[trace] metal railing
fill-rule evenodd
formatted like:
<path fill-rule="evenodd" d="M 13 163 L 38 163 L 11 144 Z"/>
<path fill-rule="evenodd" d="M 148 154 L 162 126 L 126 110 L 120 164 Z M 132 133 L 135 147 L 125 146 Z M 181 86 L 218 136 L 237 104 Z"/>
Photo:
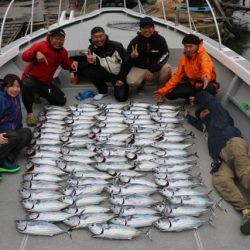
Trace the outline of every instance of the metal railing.
<path fill-rule="evenodd" d="M 206 0 L 206 2 L 211 12 L 216 29 L 216 31 L 218 38 L 219 48 L 220 50 L 222 46 L 221 41 L 221 36 L 218 23 L 213 9 L 209 1 L 210 0 Z M 0 38 L 0 54 L 1 56 L 2 44 L 3 34 L 4 28 L 8 13 L 14 2 L 14 0 L 12 0 L 9 4 L 5 12 L 2 23 L 1 27 Z M 195 32 L 196 32 L 196 28 L 194 25 L 194 31 L 191 24 L 195 25 L 194 24 L 194 23 L 191 16 L 191 13 L 189 5 L 189 0 L 186 0 L 188 18 L 190 33 Z M 32 36 L 33 32 L 34 14 L 34 10 L 35 0 L 32 0 L 31 15 L 30 21 L 29 24 L 30 31 L 29 35 Z M 82 7 L 80 12 L 80 16 L 85 16 L 86 14 L 88 3 L 87 5 L 87 0 L 85 0 Z M 144 7 L 140 0 L 137 0 L 138 6 L 138 12 L 141 14 L 146 14 L 144 8 Z M 161 0 L 163 15 L 164 20 L 167 21 L 166 12 L 166 5 L 163 0 Z M 58 17 L 58 21 L 57 19 L 58 24 L 60 23 L 60 19 L 62 8 L 62 0 L 59 0 Z M 103 0 L 99 0 L 99 8 L 101 9 L 103 4 Z M 123 0 L 123 6 L 126 10 L 127 8 L 126 0 Z M 98 0 L 97 3 L 98 5 Z"/>

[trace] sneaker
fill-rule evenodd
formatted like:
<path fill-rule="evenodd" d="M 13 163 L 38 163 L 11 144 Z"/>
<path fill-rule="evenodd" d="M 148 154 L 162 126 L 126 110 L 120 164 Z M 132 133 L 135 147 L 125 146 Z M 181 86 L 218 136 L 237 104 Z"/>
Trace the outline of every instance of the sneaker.
<path fill-rule="evenodd" d="M 242 223 L 240 227 L 241 232 L 245 235 L 249 235 L 250 233 L 250 213 L 243 215 Z"/>
<path fill-rule="evenodd" d="M 5 162 L 1 165 L 3 166 L 0 166 L 0 172 L 7 173 L 11 173 L 18 172 L 20 170 L 20 166 L 19 166 L 16 164 L 12 163 L 8 161 L 3 161 Z"/>
<path fill-rule="evenodd" d="M 30 127 L 32 127 L 36 126 L 37 120 L 34 114 L 29 114 L 26 119 L 27 125 Z"/>
<path fill-rule="evenodd" d="M 100 94 L 100 93 L 96 95 L 92 98 L 97 101 L 98 101 L 102 99 L 107 95 L 103 94 Z"/>

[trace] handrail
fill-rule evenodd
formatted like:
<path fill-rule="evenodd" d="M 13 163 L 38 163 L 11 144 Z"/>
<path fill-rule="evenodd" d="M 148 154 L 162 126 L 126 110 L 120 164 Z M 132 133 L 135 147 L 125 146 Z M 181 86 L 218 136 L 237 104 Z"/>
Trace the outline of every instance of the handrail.
<path fill-rule="evenodd" d="M 3 32 L 4 27 L 6 20 L 9 10 L 14 2 L 14 0 L 12 0 L 9 4 L 4 15 L 1 27 L 0 38 L 0 55 L 2 54 L 1 51 L 2 42 Z"/>
<path fill-rule="evenodd" d="M 34 0 L 32 0 L 32 7 L 31 12 L 30 27 L 30 36 L 32 36 L 33 32 L 33 28 L 34 14 Z"/>
<path fill-rule="evenodd" d="M 222 49 L 221 36 L 217 20 L 215 14 L 209 1 L 210 0 L 206 0 L 206 2 L 208 5 L 212 14 L 215 24 L 218 38 L 219 46 L 219 50 L 220 50 Z"/>
<path fill-rule="evenodd" d="M 164 0 L 161 1 L 162 5 L 163 15 L 165 22 L 166 20 L 166 13 Z"/>
<path fill-rule="evenodd" d="M 60 0 L 59 3 L 58 17 L 58 26 L 60 23 L 60 16 L 61 12 L 62 0 Z"/>
<path fill-rule="evenodd" d="M 189 4 L 189 0 L 186 0 L 187 5 L 187 9 L 188 15 L 189 25 L 190 33 L 192 33 L 192 27 L 191 18 L 190 10 L 189 6 L 190 8 Z"/>
<path fill-rule="evenodd" d="M 80 12 L 81 15 L 85 16 L 86 14 L 86 10 L 87 0 L 84 0 L 84 2 Z"/>

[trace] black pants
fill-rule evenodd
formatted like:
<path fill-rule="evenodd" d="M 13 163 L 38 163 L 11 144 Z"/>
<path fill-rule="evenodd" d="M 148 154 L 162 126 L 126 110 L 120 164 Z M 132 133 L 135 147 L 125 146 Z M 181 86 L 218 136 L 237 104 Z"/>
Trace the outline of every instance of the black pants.
<path fill-rule="evenodd" d="M 170 93 L 166 95 L 166 98 L 170 100 L 174 100 L 180 98 L 187 99 L 191 96 L 195 96 L 196 94 L 197 88 L 196 88 L 188 81 L 184 81 L 174 89 Z M 218 83 L 212 82 L 210 82 L 205 90 L 209 92 L 210 94 L 215 95 L 219 86 Z M 216 85 L 217 87 L 217 88 L 215 87 Z"/>
<path fill-rule="evenodd" d="M 124 79 L 124 83 L 121 87 L 115 86 L 117 79 L 118 81 L 118 76 L 109 73 L 103 69 L 93 68 L 89 68 L 88 70 L 87 68 L 88 75 L 90 79 L 90 80 L 95 86 L 100 94 L 107 94 L 108 90 L 108 87 L 106 83 L 104 82 L 111 82 L 114 88 L 114 96 L 117 101 L 122 102 L 126 101 L 128 99 L 129 91 L 129 87 L 126 81 Z"/>
<path fill-rule="evenodd" d="M 63 106 L 66 102 L 66 98 L 64 94 L 57 86 L 53 84 L 50 86 L 45 85 L 40 82 L 35 78 L 33 77 L 28 76 L 24 78 L 22 88 L 22 99 L 25 107 L 27 111 L 27 113 L 32 113 L 32 108 L 34 100 L 34 94 L 36 93 L 40 95 L 38 96 L 45 98 L 50 104 L 54 105 Z"/>
<path fill-rule="evenodd" d="M 23 147 L 28 146 L 32 138 L 32 133 L 30 129 L 28 128 L 21 128 L 22 129 L 20 129 L 16 131 L 9 130 L 11 131 L 6 131 L 3 133 L 7 133 L 8 141 L 8 142 L 9 143 L 0 145 L 0 164 L 1 164 L 7 159 L 11 162 L 13 163 L 17 157 L 19 153 Z"/>

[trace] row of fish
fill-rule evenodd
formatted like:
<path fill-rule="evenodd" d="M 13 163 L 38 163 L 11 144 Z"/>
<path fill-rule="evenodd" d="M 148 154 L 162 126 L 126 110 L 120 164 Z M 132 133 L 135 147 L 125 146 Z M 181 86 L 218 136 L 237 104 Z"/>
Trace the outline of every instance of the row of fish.
<path fill-rule="evenodd" d="M 214 202 L 209 198 L 207 193 L 194 189 L 202 185 L 199 174 L 195 176 L 189 172 L 196 170 L 197 155 L 186 150 L 193 144 L 184 142 L 193 138 L 193 134 L 183 130 L 181 126 L 181 120 L 178 116 L 179 111 L 176 107 L 165 105 L 152 105 L 145 103 L 138 103 L 118 104 L 102 104 L 98 106 L 90 104 L 85 104 L 63 108 L 51 106 L 46 107 L 40 114 L 39 119 L 41 121 L 35 129 L 31 146 L 27 152 L 29 159 L 27 166 L 27 172 L 23 177 L 22 188 L 20 192 L 23 206 L 28 213 L 26 219 L 17 221 L 17 230 L 23 233 L 39 235 L 53 235 L 65 232 L 69 233 L 68 229 L 65 230 L 53 223 L 64 222 L 70 229 L 87 228 L 97 237 L 116 239 L 130 239 L 146 233 L 137 228 L 149 227 L 153 225 L 163 231 L 179 231 L 196 228 L 209 221 L 198 216 L 209 212 Z M 157 199 L 150 196 L 158 192 L 165 198 Z M 101 202 L 112 203 L 108 207 Z"/>

